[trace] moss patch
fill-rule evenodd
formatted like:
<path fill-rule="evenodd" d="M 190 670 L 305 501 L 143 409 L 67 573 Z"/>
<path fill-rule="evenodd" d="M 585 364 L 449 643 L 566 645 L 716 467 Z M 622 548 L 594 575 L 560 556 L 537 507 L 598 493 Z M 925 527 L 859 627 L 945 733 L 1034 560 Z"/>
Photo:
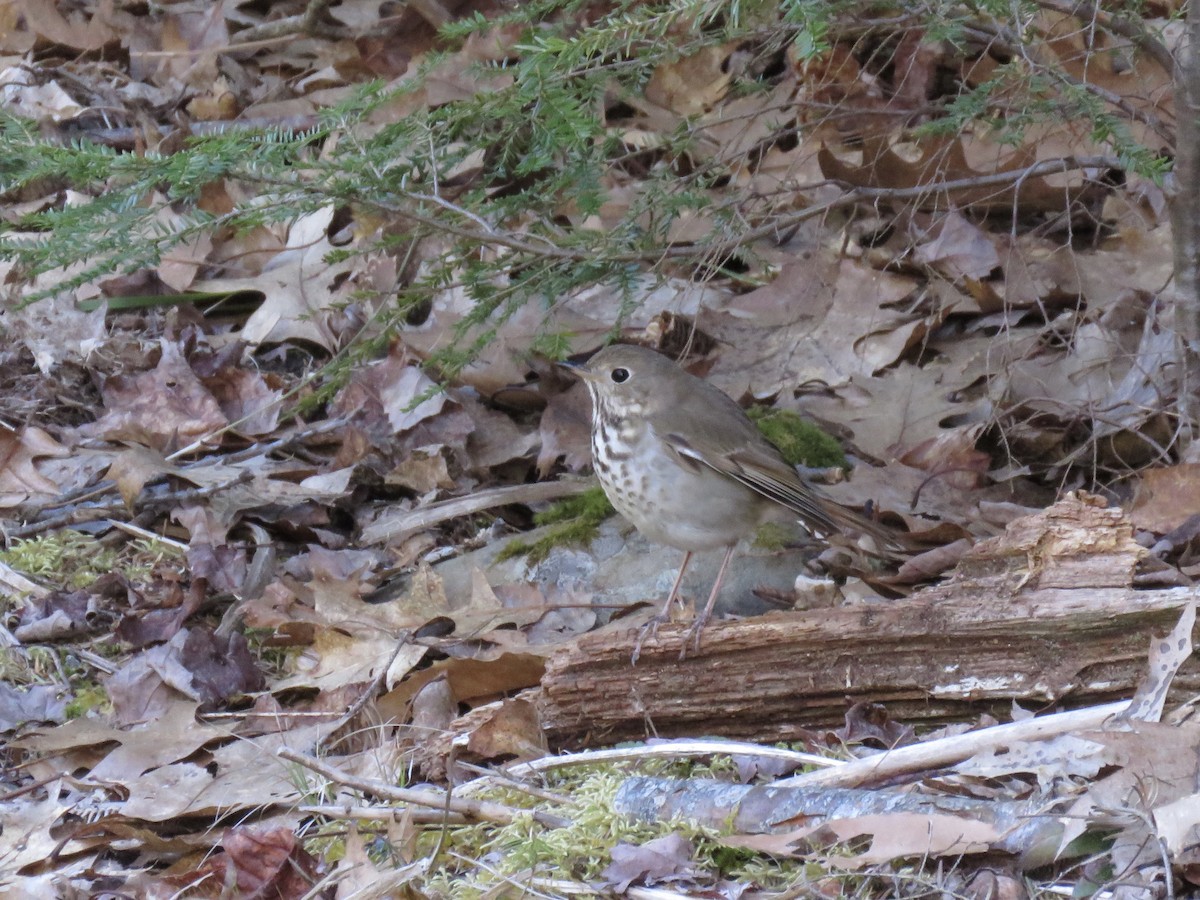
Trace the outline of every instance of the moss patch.
<path fill-rule="evenodd" d="M 848 469 L 849 464 L 838 442 L 813 424 L 794 412 L 763 407 L 753 407 L 746 411 L 767 439 L 778 448 L 790 465 L 801 465 L 820 468 L 838 467 Z"/>
<path fill-rule="evenodd" d="M 61 530 L 28 540 L 15 541 L 9 549 L 0 552 L 0 561 L 31 577 L 67 590 L 86 588 L 101 576 L 118 570 L 131 581 L 140 581 L 149 577 L 155 565 L 165 560 L 182 560 L 183 554 L 174 546 L 156 541 L 137 540 L 128 542 L 118 549 L 78 531 Z"/>
<path fill-rule="evenodd" d="M 68 719 L 75 719 L 86 715 L 90 712 L 110 713 L 113 708 L 109 697 L 103 686 L 93 683 L 89 683 L 76 688 L 73 697 L 65 706 L 65 714 Z"/>
<path fill-rule="evenodd" d="M 753 546 L 772 552 L 782 550 L 790 546 L 795 542 L 796 530 L 776 522 L 765 522 L 756 530 L 753 541 Z"/>
<path fill-rule="evenodd" d="M 628 776 L 627 766 L 596 765 L 548 773 L 546 788 L 570 800 L 567 806 L 541 806 L 548 812 L 565 816 L 571 823 L 560 829 L 548 829 L 523 816 L 507 826 L 481 824 L 450 829 L 435 870 L 423 887 L 427 895 L 448 900 L 474 900 L 490 896 L 509 896 L 502 892 L 504 884 L 540 879 L 569 878 L 584 886 L 598 878 L 612 860 L 612 848 L 618 843 L 641 844 L 666 834 L 677 833 L 693 841 L 696 849 L 694 864 L 698 871 L 711 873 L 713 882 L 722 877 L 742 882 L 753 869 L 753 882 L 762 889 L 782 890 L 802 882 L 810 868 L 804 861 L 763 859 L 760 855 L 722 845 L 716 830 L 683 821 L 643 823 L 617 815 L 613 810 L 615 793 Z M 637 766 L 640 774 L 685 777 L 688 766 L 661 760 L 647 760 Z M 530 807 L 532 797 L 498 787 L 479 796 L 515 807 Z M 426 851 L 441 835 L 432 832 L 422 836 Z M 536 896 L 564 896 L 552 890 Z M 728 759 L 717 768 L 734 769 Z M 703 767 L 692 766 L 698 773 L 694 777 L 703 777 Z"/>
<path fill-rule="evenodd" d="M 545 510 L 536 514 L 533 521 L 539 526 L 548 526 L 543 534 L 532 542 L 515 539 L 509 542 L 498 554 L 497 561 L 524 556 L 532 563 L 542 562 L 552 549 L 558 546 L 583 546 L 588 544 L 597 536 L 599 524 L 615 511 L 600 487 L 595 487 L 580 494 L 552 504 Z"/>

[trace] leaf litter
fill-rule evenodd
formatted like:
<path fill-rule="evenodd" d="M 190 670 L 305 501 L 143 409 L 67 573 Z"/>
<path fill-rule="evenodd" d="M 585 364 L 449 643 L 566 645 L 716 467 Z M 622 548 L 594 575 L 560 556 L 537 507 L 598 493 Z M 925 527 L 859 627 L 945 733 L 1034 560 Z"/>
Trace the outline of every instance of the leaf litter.
<path fill-rule="evenodd" d="M 1196 461 L 1171 459 L 1157 373 L 1173 363 L 1155 296 L 1170 276 L 1170 237 L 1152 185 L 1107 186 L 1049 168 L 1012 184 L 988 178 L 1064 154 L 1101 153 L 1066 120 L 1010 150 L 981 132 L 915 144 L 900 139 L 894 113 L 919 109 L 944 58 L 914 31 L 896 48 L 895 82 L 887 86 L 842 43 L 813 58 L 791 57 L 769 92 L 739 95 L 740 46 L 717 46 L 658 65 L 642 95 L 612 105 L 606 126 L 632 149 L 649 153 L 684 122 L 698 131 L 691 165 L 711 167 L 754 196 L 739 212 L 753 237 L 744 250 L 751 289 L 680 267 L 638 276 L 643 304 L 631 313 L 609 287 L 588 288 L 487 323 L 493 338 L 453 383 L 420 366 L 473 311 L 465 290 L 451 286 L 370 362 L 360 363 L 307 424 L 285 417 L 286 403 L 322 389 L 318 367 L 378 330 L 380 308 L 406 267 L 431 266 L 438 248 L 423 245 L 412 259 L 379 248 L 380 214 L 327 208 L 246 232 L 197 235 L 142 272 L 67 289 L 24 307 L 20 297 L 71 283 L 75 266 L 27 279 L 6 262 L 1 355 L 0 502 L 10 543 L 72 530 L 103 548 L 128 541 L 124 527 L 146 529 L 187 550 L 75 585 L 71 558 L 0 579 L 8 614 L 0 711 L 6 736 L 0 879 L 28 895 L 115 887 L 151 898 L 233 883 L 243 895 L 330 896 L 517 881 L 550 893 L 624 891 L 638 884 L 735 895 L 807 883 L 824 894 L 895 874 L 971 893 L 1000 878 L 1116 886 L 1122 896 L 1195 877 L 1200 836 L 1193 728 L 1176 679 L 1189 682 L 1194 600 L 1122 670 L 1100 666 L 1075 688 L 1133 696 L 1128 709 L 1096 704 L 1081 710 L 996 723 L 982 683 L 961 690 L 979 728 L 919 740 L 909 726 L 850 707 L 842 730 L 803 729 L 808 750 L 862 756 L 786 782 L 761 759 L 753 787 L 717 764 L 653 762 L 652 748 L 689 760 L 694 752 L 670 742 L 627 750 L 620 770 L 597 769 L 605 754 L 545 755 L 605 735 L 547 731 L 541 683 L 559 659 L 596 626 L 629 630 L 597 585 L 621 581 L 647 599 L 661 580 L 628 562 L 624 534 L 603 531 L 588 551 L 553 546 L 538 565 L 493 561 L 547 500 L 528 481 L 586 467 L 587 408 L 547 377 L 533 383 L 529 349 L 547 333 L 571 334 L 568 351 L 591 351 L 622 321 L 624 338 L 655 343 L 669 317 L 686 323 L 695 366 L 736 399 L 800 412 L 837 437 L 858 465 L 830 494 L 874 509 L 930 546 L 888 584 L 868 573 L 845 594 L 870 607 L 949 572 L 951 585 L 1000 565 L 1019 605 L 1043 589 L 1145 585 L 1147 546 L 1186 582 L 1199 564 L 1185 526 Z M 343 4 L 328 11 L 356 40 L 313 37 L 231 55 L 221 52 L 268 23 L 241 5 L 167 9 L 154 18 L 99 3 L 76 15 L 33 0 L 2 10 L 4 52 L 24 55 L 37 45 L 78 60 L 69 78 L 36 61 L 0 71 L 0 104 L 39 123 L 93 127 L 92 108 L 133 111 L 184 95 L 193 120 L 304 117 L 348 95 L 358 78 L 409 79 L 434 39 L 418 15 L 392 47 L 374 44 L 387 4 Z M 503 28 L 469 39 L 415 91 L 380 109 L 372 126 L 511 83 L 470 64 L 520 52 Z M 995 229 L 984 213 L 1056 214 L 1073 205 L 1099 208 L 1109 236 L 1086 249 L 1055 234 Z M 1100 532 L 1086 502 L 1045 515 L 1056 487 L 1089 487 L 1092 476 L 1136 474 L 1139 495 Z M 1087 74 L 1154 116 L 1170 116 L 1170 92 L 1143 59 L 1130 75 Z M 609 228 L 640 207 L 647 182 L 606 171 L 607 205 L 589 218 L 564 209 L 575 228 Z M 198 202 L 210 214 L 258 201 L 250 185 L 214 181 Z M 856 199 L 873 201 L 875 220 L 813 223 L 805 209 Z M 1073 19 L 1046 19 L 1047 48 L 1069 64 L 1082 50 Z M 19 231 L 25 212 L 87 198 L 53 193 L 5 199 L 4 219 Z M 162 299 L 188 291 L 209 300 L 117 312 L 119 298 L 142 291 Z M 674 222 L 672 242 L 702 241 L 720 232 L 716 215 Z M 735 745 L 740 760 L 771 758 L 772 721 L 764 717 L 759 747 Z M 1043 712 L 1071 704 L 1071 692 L 1032 691 Z M 124 72 L 95 55 L 108 44 L 129 51 Z M 648 712 L 643 733 L 687 734 Z M 793 856 L 819 863 L 818 875 L 767 860 Z M 250 313 L 221 314 L 237 296 L 261 298 Z M 438 517 L 434 505 L 462 497 L 485 499 Z M 841 795 L 805 795 L 839 771 Z M 834 125 L 819 110 L 833 101 L 850 114 Z M 963 75 L 975 84 L 992 76 L 978 59 Z M 989 536 L 1003 547 L 990 555 L 968 549 Z M 291 100 L 276 99 L 286 78 L 303 87 Z M 539 840 L 559 854 L 528 858 Z M 1004 858 L 1001 876 L 976 861 Z M 185 221 L 163 206 L 166 228 Z"/>

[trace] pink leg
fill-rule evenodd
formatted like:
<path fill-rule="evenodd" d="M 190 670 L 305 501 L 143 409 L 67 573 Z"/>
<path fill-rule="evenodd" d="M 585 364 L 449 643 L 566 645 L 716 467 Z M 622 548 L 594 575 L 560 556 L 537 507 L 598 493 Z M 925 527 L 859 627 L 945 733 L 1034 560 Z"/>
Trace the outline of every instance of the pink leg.
<path fill-rule="evenodd" d="M 678 595 L 684 574 L 692 556 L 692 551 L 686 551 L 684 559 L 667 599 L 661 611 L 641 628 L 631 659 L 631 664 L 636 664 L 640 655 L 642 646 L 647 636 L 656 636 L 658 626 L 663 623 L 669 621 L 671 608 Z"/>
<path fill-rule="evenodd" d="M 685 556 L 666 602 L 659 616 L 668 616 L 670 608 L 677 597 L 685 571 L 693 555 L 691 551 L 686 551 Z"/>
<path fill-rule="evenodd" d="M 724 579 L 729 564 L 736 546 L 730 546 L 727 550 L 718 571 L 713 587 L 703 610 L 696 618 L 688 632 L 689 640 L 685 639 L 680 655 L 680 659 L 685 658 L 688 642 L 692 644 L 693 652 L 699 652 L 701 643 L 701 636 L 703 629 L 710 617 Z"/>

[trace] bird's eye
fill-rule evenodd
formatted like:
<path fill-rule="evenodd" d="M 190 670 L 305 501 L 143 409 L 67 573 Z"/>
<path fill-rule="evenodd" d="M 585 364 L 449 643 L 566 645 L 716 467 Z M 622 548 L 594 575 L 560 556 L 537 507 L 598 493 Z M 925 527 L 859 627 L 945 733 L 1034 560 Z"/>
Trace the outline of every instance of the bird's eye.
<path fill-rule="evenodd" d="M 630 371 L 622 367 L 618 367 L 611 371 L 610 376 L 613 382 L 619 384 L 626 382 L 630 376 Z"/>

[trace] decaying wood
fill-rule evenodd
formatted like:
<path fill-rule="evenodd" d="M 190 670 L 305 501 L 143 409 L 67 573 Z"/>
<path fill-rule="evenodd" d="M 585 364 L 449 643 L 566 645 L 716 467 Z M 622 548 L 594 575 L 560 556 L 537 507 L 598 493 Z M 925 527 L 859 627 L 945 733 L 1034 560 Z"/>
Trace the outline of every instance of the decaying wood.
<path fill-rule="evenodd" d="M 995 751 L 1080 730 L 1121 726 L 1118 717 L 1129 711 L 1129 703 L 1121 702 L 998 725 L 878 753 L 865 758 L 826 767 L 764 785 L 734 784 L 705 779 L 631 778 L 622 783 L 614 799 L 615 811 L 645 821 L 669 821 L 678 818 L 739 834 L 787 833 L 801 843 L 805 834 L 829 821 L 867 816 L 953 817 L 991 826 L 991 837 L 980 836 L 989 851 L 1027 854 L 1031 847 L 1047 848 L 1053 855 L 1061 845 L 1063 819 L 1046 814 L 1048 797 L 1039 793 L 1016 802 L 913 790 L 910 783 L 870 791 L 862 788 L 896 778 L 947 767 L 984 751 Z"/>
<path fill-rule="evenodd" d="M 567 747 L 660 735 L 708 734 L 763 742 L 798 738 L 809 728 L 839 726 L 850 703 L 867 700 L 884 704 L 892 717 L 907 722 L 939 722 L 976 714 L 982 702 L 1004 710 L 1014 699 L 1026 706 L 1095 704 L 1129 697 L 1145 672 L 1150 638 L 1170 631 L 1196 589 L 1136 590 L 1131 587 L 1143 549 L 1132 540 L 1132 529 L 1120 509 L 1106 509 L 1093 498 L 1070 496 L 1042 514 L 1011 523 L 1005 535 L 980 543 L 968 553 L 950 580 L 900 600 L 862 602 L 831 609 L 789 612 L 707 626 L 701 650 L 678 660 L 687 624 L 664 626 L 644 644 L 637 666 L 630 663 L 638 626 L 619 622 L 583 637 L 551 658 L 542 685 L 538 708 L 551 743 Z M 1186 690 L 1199 682 L 1196 661 L 1184 667 L 1174 684 Z"/>
<path fill-rule="evenodd" d="M 969 797 L 923 794 L 900 790 L 875 791 L 843 788 L 802 788 L 775 785 L 745 785 L 695 779 L 632 777 L 621 783 L 613 802 L 615 812 L 646 822 L 663 822 L 679 819 L 736 834 L 758 834 L 815 828 L 830 820 L 903 813 L 924 816 L 953 816 L 965 821 L 991 825 L 997 835 L 989 850 L 1013 854 L 1060 837 L 1063 830 L 1061 820 L 1044 815 L 1043 797 L 1020 801 L 985 800 Z"/>

